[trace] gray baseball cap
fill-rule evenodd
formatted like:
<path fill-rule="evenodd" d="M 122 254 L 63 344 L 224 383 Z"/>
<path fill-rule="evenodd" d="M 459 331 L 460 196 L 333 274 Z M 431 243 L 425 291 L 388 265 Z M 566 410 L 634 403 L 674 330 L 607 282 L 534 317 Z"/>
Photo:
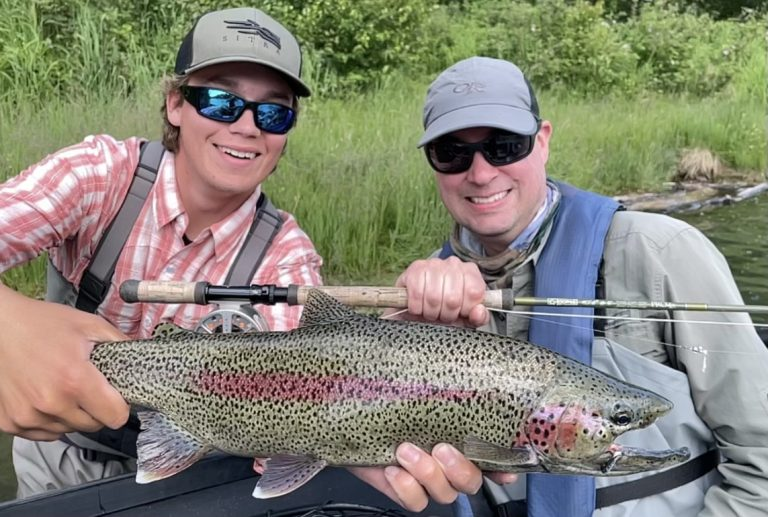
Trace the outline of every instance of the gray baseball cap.
<path fill-rule="evenodd" d="M 302 55 L 298 41 L 285 27 L 263 12 L 254 8 L 233 8 L 206 13 L 199 18 L 184 39 L 178 52 L 174 72 L 179 75 L 185 75 L 205 67 L 217 64 L 235 62 L 251 62 L 269 67 L 283 74 L 288 80 L 298 96 L 310 96 L 309 87 L 301 80 Z"/>
<path fill-rule="evenodd" d="M 533 90 L 520 69 L 511 62 L 487 57 L 471 57 L 455 64 L 444 71 L 433 81 L 428 90 L 423 115 L 425 132 L 418 144 L 418 148 L 441 136 L 459 130 L 474 127 L 487 127 L 496 128 L 523 135 L 533 135 L 538 131 L 539 115 L 538 105 Z"/>

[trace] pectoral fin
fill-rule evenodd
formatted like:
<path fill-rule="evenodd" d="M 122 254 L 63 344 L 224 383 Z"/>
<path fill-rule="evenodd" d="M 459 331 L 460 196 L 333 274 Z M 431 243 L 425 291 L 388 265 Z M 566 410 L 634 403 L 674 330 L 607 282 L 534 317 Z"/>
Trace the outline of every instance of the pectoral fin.
<path fill-rule="evenodd" d="M 327 465 L 326 461 L 307 456 L 281 455 L 275 455 L 265 461 L 265 469 L 253 492 L 253 498 L 265 499 L 280 496 L 294 491 L 309 481 Z"/>
<path fill-rule="evenodd" d="M 505 448 L 489 442 L 485 441 L 473 436 L 467 436 L 464 441 L 464 455 L 469 459 L 477 464 L 482 470 L 514 471 L 530 469 L 538 466 L 540 462 L 532 448 L 526 447 Z"/>
<path fill-rule="evenodd" d="M 167 417 L 161 413 L 153 411 L 139 411 L 138 415 L 141 421 L 142 430 L 139 434 L 137 441 L 137 467 L 136 482 L 142 484 L 148 483 L 166 478 L 186 469 L 212 450 L 211 446 L 202 442 Z"/>

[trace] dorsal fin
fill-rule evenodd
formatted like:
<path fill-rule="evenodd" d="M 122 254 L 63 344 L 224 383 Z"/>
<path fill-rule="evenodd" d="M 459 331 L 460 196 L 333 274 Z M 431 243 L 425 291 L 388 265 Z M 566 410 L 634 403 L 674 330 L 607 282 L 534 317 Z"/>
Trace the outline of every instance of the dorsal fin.
<path fill-rule="evenodd" d="M 174 336 L 178 336 L 184 334 L 195 333 L 187 329 L 181 327 L 173 323 L 169 322 L 165 322 L 157 325 L 153 332 L 152 337 L 156 339 L 159 338 L 165 338 Z"/>
<path fill-rule="evenodd" d="M 300 322 L 300 326 L 306 326 L 336 322 L 363 317 L 348 306 L 340 302 L 331 296 L 318 289 L 312 289 L 308 291 L 307 300 L 304 306 Z"/>

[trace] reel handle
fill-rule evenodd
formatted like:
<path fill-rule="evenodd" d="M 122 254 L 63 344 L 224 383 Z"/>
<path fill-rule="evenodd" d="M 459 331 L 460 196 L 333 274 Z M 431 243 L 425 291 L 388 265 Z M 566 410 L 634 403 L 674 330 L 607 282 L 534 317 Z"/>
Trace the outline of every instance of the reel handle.
<path fill-rule="evenodd" d="M 291 305 L 302 305 L 306 303 L 310 289 L 318 289 L 332 296 L 343 303 L 352 306 L 402 309 L 407 307 L 407 293 L 405 288 L 397 287 L 351 286 L 305 286 L 291 285 L 287 287 L 278 287 L 273 285 L 229 286 L 215 286 L 205 282 L 149 281 L 127 280 L 120 286 L 120 296 L 125 302 L 186 303 L 207 304 L 216 300 L 247 300 L 253 303 L 269 304 L 284 303 Z M 488 290 L 486 294 L 484 304 L 491 309 L 506 308 L 504 304 L 511 305 L 511 300 L 506 299 L 509 290 Z"/>
<path fill-rule="evenodd" d="M 207 282 L 158 281 L 127 280 L 121 284 L 119 291 L 120 297 L 127 303 L 147 302 L 162 303 L 192 303 L 204 305 L 208 303 L 206 295 Z"/>

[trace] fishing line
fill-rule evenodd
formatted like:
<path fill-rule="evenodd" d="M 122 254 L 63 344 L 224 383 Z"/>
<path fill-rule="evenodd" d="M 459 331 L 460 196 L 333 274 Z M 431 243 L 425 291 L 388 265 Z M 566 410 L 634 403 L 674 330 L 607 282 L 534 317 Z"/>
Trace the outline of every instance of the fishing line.
<path fill-rule="evenodd" d="M 658 323 L 691 323 L 698 324 L 744 326 L 761 327 L 768 327 L 768 324 L 745 322 L 736 322 L 693 320 L 682 320 L 674 318 L 659 318 L 624 316 L 610 316 L 574 314 L 553 313 L 498 309 L 488 309 L 495 312 L 500 312 L 532 320 L 536 319 L 548 324 L 572 327 L 577 326 L 563 321 L 542 320 L 538 317 L 545 316 L 610 320 L 636 321 Z M 708 350 L 699 344 L 694 346 L 670 343 L 637 336 L 627 335 L 627 337 L 637 341 L 648 343 L 658 343 L 662 345 L 689 351 L 698 355 L 702 356 L 702 372 L 706 371 L 709 352 L 716 353 L 747 354 L 752 355 L 756 352 L 743 352 L 731 350 Z M 389 319 L 407 312 L 407 309 L 402 309 L 382 317 L 384 319 Z"/>
<path fill-rule="evenodd" d="M 403 309 L 401 309 L 397 311 L 396 312 L 381 316 L 381 319 L 390 319 L 394 317 L 408 312 L 407 308 Z"/>
<path fill-rule="evenodd" d="M 698 320 L 682 320 L 671 318 L 653 318 L 610 316 L 582 315 L 555 313 L 545 313 L 526 311 L 494 309 L 489 309 L 498 312 L 503 312 L 517 316 L 524 317 L 529 320 L 537 319 L 538 316 L 551 316 L 616 320 L 641 321 L 651 322 L 694 323 L 724 325 L 749 326 L 768 326 L 768 325 L 733 322 L 718 322 Z M 689 351 L 703 356 L 703 362 L 702 369 L 706 369 L 707 364 L 706 361 L 708 353 L 721 353 L 755 355 L 755 352 L 745 352 L 730 350 L 709 350 L 700 345 L 695 346 L 669 343 L 639 336 L 625 335 L 621 337 L 630 338 L 637 341 L 654 344 L 658 343 L 662 345 Z M 538 320 L 548 324 L 570 327 L 577 327 L 566 322 L 559 322 L 548 320 Z"/>
<path fill-rule="evenodd" d="M 699 320 L 683 320 L 675 318 L 636 317 L 630 316 L 608 316 L 592 315 L 574 314 L 552 313 L 512 310 L 496 309 L 488 309 L 497 312 L 502 312 L 515 315 L 548 316 L 552 316 L 578 318 L 586 318 L 608 320 L 618 320 L 635 321 L 658 322 L 683 323 L 691 323 L 717 325 L 743 326 L 760 327 L 768 327 L 768 324 L 755 323 L 749 322 L 715 321 Z"/>
<path fill-rule="evenodd" d="M 490 308 L 488 310 L 496 312 L 501 312 L 514 315 L 529 316 L 533 319 L 537 316 L 548 316 L 578 318 L 586 318 L 608 320 L 642 321 L 649 322 L 690 323 L 716 325 L 749 326 L 763 328 L 768 328 L 768 324 L 745 322 L 717 321 L 695 320 L 684 320 L 673 318 L 663 318 L 620 316 L 609 316 L 591 315 L 551 313 L 515 310 L 509 310 Z M 402 314 L 407 313 L 407 309 L 402 309 L 392 313 L 380 317 L 383 319 L 389 319 Z M 548 322 L 553 324 L 570 325 L 566 323 L 562 323 Z"/>

